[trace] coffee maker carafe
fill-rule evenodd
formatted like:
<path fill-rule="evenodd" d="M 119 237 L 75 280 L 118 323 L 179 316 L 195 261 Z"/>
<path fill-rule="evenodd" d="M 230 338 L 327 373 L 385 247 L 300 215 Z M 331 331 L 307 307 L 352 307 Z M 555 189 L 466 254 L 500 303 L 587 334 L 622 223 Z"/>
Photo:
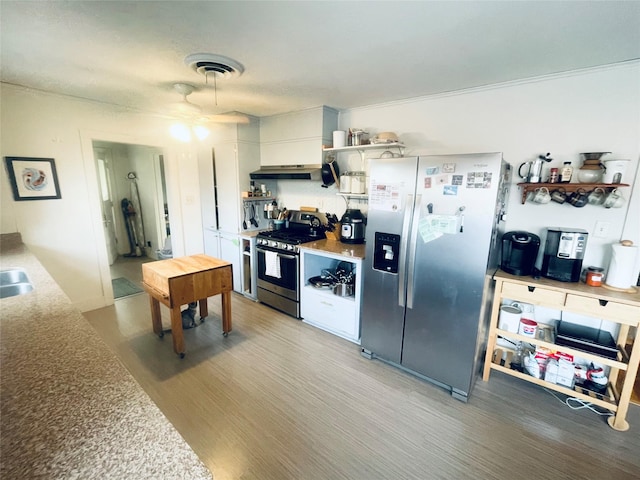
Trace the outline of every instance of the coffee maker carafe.
<path fill-rule="evenodd" d="M 579 282 L 583 260 L 587 242 L 588 234 L 586 230 L 578 229 L 554 228 L 547 228 L 547 235 L 543 258 L 541 274 L 545 277 L 564 282 Z"/>

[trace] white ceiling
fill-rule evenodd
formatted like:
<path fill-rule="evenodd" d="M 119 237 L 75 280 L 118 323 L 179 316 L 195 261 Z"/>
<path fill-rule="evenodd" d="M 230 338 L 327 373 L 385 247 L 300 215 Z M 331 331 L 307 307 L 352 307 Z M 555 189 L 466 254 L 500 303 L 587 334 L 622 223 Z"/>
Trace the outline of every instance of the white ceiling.
<path fill-rule="evenodd" d="M 186 82 L 201 87 L 189 99 L 205 107 L 207 113 L 220 113 L 234 110 L 261 116 L 325 105 L 342 109 L 468 88 L 632 60 L 640 58 L 640 1 L 464 1 L 294 2 L 196 1 L 1 1 L 0 6 L 2 82 L 125 106 L 144 111 L 161 111 L 165 105 L 180 99 L 170 86 L 176 82 Z M 186 55 L 200 52 L 216 53 L 235 59 L 246 68 L 242 77 L 217 80 L 217 107 L 211 85 L 184 64 Z"/>

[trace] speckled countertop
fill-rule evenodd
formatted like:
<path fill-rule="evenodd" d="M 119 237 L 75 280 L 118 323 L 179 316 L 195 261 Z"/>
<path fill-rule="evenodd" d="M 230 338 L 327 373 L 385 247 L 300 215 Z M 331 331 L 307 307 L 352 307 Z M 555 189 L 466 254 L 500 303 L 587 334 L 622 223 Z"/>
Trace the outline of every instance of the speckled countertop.
<path fill-rule="evenodd" d="M 0 357 L 1 365 L 0 390 L 0 479 L 213 479 L 211 474 L 176 430 L 109 349 L 32 254 L 22 245 L 19 234 L 0 235 L 0 268 L 4 269 L 17 266 L 25 268 L 36 289 L 24 295 L 0 299 Z"/>
<path fill-rule="evenodd" d="M 322 251 L 350 258 L 364 259 L 365 255 L 365 244 L 349 244 L 334 240 L 324 239 L 319 241 L 308 242 L 300 245 L 300 248 L 310 250 Z"/>

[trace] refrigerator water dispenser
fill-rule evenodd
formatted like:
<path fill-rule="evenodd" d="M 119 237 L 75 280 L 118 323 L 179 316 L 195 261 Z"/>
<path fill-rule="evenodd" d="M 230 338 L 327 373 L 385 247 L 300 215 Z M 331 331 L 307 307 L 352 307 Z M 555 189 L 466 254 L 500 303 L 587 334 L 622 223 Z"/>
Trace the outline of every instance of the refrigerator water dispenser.
<path fill-rule="evenodd" d="M 376 270 L 394 274 L 398 272 L 400 242 L 400 236 L 395 234 L 376 232 L 375 233 L 374 255 L 373 268 Z"/>

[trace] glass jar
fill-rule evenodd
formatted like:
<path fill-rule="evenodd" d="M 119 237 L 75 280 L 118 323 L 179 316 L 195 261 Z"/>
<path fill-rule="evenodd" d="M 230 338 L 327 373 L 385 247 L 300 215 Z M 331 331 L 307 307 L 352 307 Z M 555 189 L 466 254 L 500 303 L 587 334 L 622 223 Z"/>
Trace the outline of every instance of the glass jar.
<path fill-rule="evenodd" d="M 604 269 L 600 267 L 593 267 L 591 266 L 587 268 L 586 279 L 585 284 L 592 286 L 601 286 L 602 284 L 604 273 L 603 275 Z"/>
<path fill-rule="evenodd" d="M 352 180 L 350 172 L 343 172 L 340 177 L 340 181 L 339 190 L 342 193 L 351 193 Z"/>
<path fill-rule="evenodd" d="M 365 185 L 366 181 L 365 172 L 360 171 L 351 172 L 351 194 L 365 194 Z"/>

